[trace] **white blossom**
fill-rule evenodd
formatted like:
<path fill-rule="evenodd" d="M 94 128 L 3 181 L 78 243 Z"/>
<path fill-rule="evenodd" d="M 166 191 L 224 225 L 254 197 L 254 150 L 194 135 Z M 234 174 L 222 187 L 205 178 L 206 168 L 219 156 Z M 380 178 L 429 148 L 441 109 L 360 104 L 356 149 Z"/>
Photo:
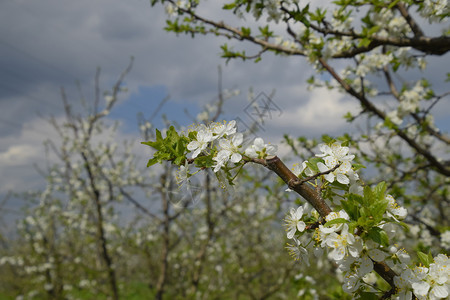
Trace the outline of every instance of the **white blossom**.
<path fill-rule="evenodd" d="M 398 126 L 402 124 L 403 121 L 404 120 L 399 117 L 397 110 L 394 110 L 386 114 L 386 118 L 394 124 Z"/>
<path fill-rule="evenodd" d="M 175 175 L 176 181 L 179 186 L 183 185 L 188 179 L 190 177 L 189 170 L 189 166 L 186 161 L 185 166 L 180 166 L 179 170 L 177 171 L 176 171 Z"/>
<path fill-rule="evenodd" d="M 326 245 L 334 249 L 329 253 L 329 257 L 335 260 L 335 261 L 339 261 L 343 259 L 348 255 L 354 257 L 358 257 L 360 252 L 362 249 L 362 244 L 360 238 L 356 237 L 352 234 L 348 232 L 348 225 L 344 224 L 342 230 L 340 234 L 333 232 L 326 237 Z"/>
<path fill-rule="evenodd" d="M 252 145 L 248 147 L 245 151 L 245 155 L 246 155 L 252 158 L 264 158 L 267 156 L 275 156 L 277 152 L 277 145 L 265 144 L 263 139 L 258 137 L 254 141 Z"/>
<path fill-rule="evenodd" d="M 407 210 L 404 208 L 398 205 L 394 198 L 390 195 L 389 194 L 386 196 L 386 200 L 387 198 L 389 202 L 387 209 L 387 212 L 388 216 L 392 217 L 396 220 L 399 219 L 401 220 L 405 218 L 407 214 Z"/>
<path fill-rule="evenodd" d="M 192 141 L 187 145 L 187 149 L 190 151 L 194 151 L 193 155 L 192 153 L 192 158 L 196 158 L 201 152 L 201 151 L 205 150 L 208 145 L 208 143 L 212 141 L 213 137 L 211 131 L 207 130 L 201 130 L 197 132 L 196 140 Z"/>
<path fill-rule="evenodd" d="M 287 244 L 286 248 L 291 256 L 295 260 L 299 260 L 306 263 L 307 267 L 308 266 L 310 265 L 309 260 L 308 250 L 301 246 L 300 242 L 295 238 L 293 238 L 295 245 Z"/>
<path fill-rule="evenodd" d="M 324 175 L 324 178 L 331 183 L 336 179 L 339 183 L 344 184 L 349 184 L 351 179 L 356 180 L 358 177 L 353 171 L 351 163 L 355 156 L 348 154 L 350 148 L 346 147 L 342 147 L 340 143 L 336 142 L 331 145 L 331 147 L 325 144 L 318 145 L 321 152 L 321 154 L 316 154 L 317 157 L 323 157 L 325 164 L 320 162 L 316 165 L 318 166 L 320 172 L 326 172 L 340 164 L 340 166 L 334 171 Z"/>
<path fill-rule="evenodd" d="M 215 140 L 219 139 L 226 135 L 226 136 L 230 136 L 236 133 L 237 129 L 236 126 L 236 122 L 237 121 L 233 120 L 228 123 L 225 121 L 222 123 L 215 123 L 211 124 L 211 129 L 214 135 L 213 138 Z"/>
<path fill-rule="evenodd" d="M 327 222 L 340 218 L 347 220 L 349 220 L 349 217 L 345 210 L 341 210 L 338 212 L 332 212 L 328 214 L 325 218 Z M 343 228 L 344 223 L 339 223 L 341 224 L 334 224 L 328 227 L 323 226 L 319 227 L 320 231 L 324 233 L 325 234 L 329 234 L 333 232 L 337 232 Z"/>
<path fill-rule="evenodd" d="M 287 238 L 292 240 L 297 230 L 302 233 L 305 229 L 306 225 L 301 219 L 303 215 L 304 211 L 304 208 L 305 207 L 301 206 L 296 209 L 295 208 L 291 208 L 290 213 L 291 214 L 287 216 L 285 220 L 286 224 Z"/>
<path fill-rule="evenodd" d="M 446 230 L 445 232 L 441 233 L 441 237 L 440 238 L 442 247 L 446 248 L 450 248 L 450 230 Z"/>
<path fill-rule="evenodd" d="M 231 140 L 227 139 L 223 139 L 219 140 L 219 145 L 220 149 L 221 149 L 213 159 L 217 162 L 214 166 L 214 172 L 218 172 L 229 160 L 235 163 L 239 162 L 243 158 L 239 151 L 238 147 L 242 144 L 243 140 L 243 133 L 238 133 L 232 137 Z"/>

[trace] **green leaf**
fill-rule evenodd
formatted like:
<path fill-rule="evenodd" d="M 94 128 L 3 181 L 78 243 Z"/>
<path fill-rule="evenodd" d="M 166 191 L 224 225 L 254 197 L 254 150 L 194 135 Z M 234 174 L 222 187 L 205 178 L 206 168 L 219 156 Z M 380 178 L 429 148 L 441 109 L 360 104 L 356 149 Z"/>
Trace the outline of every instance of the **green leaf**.
<path fill-rule="evenodd" d="M 186 159 L 184 156 L 180 156 L 178 157 L 174 160 L 174 164 L 175 164 L 179 166 L 183 165 Z"/>
<path fill-rule="evenodd" d="M 318 157 L 311 157 L 306 164 L 313 172 L 318 173 L 319 171 L 318 166 L 317 168 L 317 163 L 319 162 L 323 162 L 323 159 Z"/>
<path fill-rule="evenodd" d="M 207 156 L 199 156 L 195 159 L 195 163 L 196 167 L 201 168 L 203 167 L 208 168 L 212 167 L 214 165 L 214 161 L 212 158 L 213 155 L 209 155 Z"/>
<path fill-rule="evenodd" d="M 158 159 L 156 158 L 152 158 L 151 160 L 150 158 L 147 164 L 147 167 L 149 167 L 157 163 L 158 163 Z"/>
<path fill-rule="evenodd" d="M 306 27 L 310 27 L 310 22 L 306 16 L 308 15 L 309 11 L 309 4 L 307 4 L 302 10 L 292 11 L 290 13 L 295 20 L 300 22 L 304 24 Z"/>
<path fill-rule="evenodd" d="M 367 35 L 370 36 L 371 36 L 380 30 L 380 26 L 376 25 L 378 26 L 374 26 L 368 30 Z"/>
<path fill-rule="evenodd" d="M 236 7 L 236 3 L 232 2 L 234 3 L 224 4 L 222 8 L 222 9 L 226 10 L 230 10 Z"/>
<path fill-rule="evenodd" d="M 259 30 L 263 38 L 268 38 L 273 37 L 273 31 L 270 31 L 269 26 L 267 25 L 263 27 L 259 27 Z"/>
<path fill-rule="evenodd" d="M 347 112 L 344 116 L 344 120 L 345 118 L 347 122 L 351 122 L 356 118 L 349 112 Z"/>
<path fill-rule="evenodd" d="M 384 199 L 385 197 L 386 187 L 386 183 L 383 181 L 379 183 L 373 190 L 374 193 L 376 198 L 380 200 Z"/>
<path fill-rule="evenodd" d="M 370 206 L 370 214 L 373 218 L 374 223 L 379 223 L 383 218 L 383 216 L 386 211 L 389 202 L 388 200 L 384 200 L 376 203 Z"/>
<path fill-rule="evenodd" d="M 358 226 L 357 222 L 353 222 L 355 221 L 348 223 L 348 232 L 355 232 L 355 231 Z"/>
<path fill-rule="evenodd" d="M 251 33 L 251 29 L 248 27 L 241 27 L 242 36 L 245 37 L 251 36 L 250 35 Z"/>
<path fill-rule="evenodd" d="M 364 203 L 364 198 L 361 196 L 357 194 L 349 194 L 348 198 L 349 200 L 349 201 L 357 203 L 361 205 L 365 204 Z"/>
<path fill-rule="evenodd" d="M 375 242 L 383 246 L 388 246 L 389 244 L 389 239 L 385 231 L 382 229 L 378 227 L 372 227 L 368 232 L 368 237 Z"/>
<path fill-rule="evenodd" d="M 352 164 L 353 169 L 356 171 L 362 168 L 366 168 L 364 165 L 356 163 Z"/>
<path fill-rule="evenodd" d="M 400 1 L 398 0 L 396 0 L 392 2 L 388 7 L 388 9 L 392 9 L 395 5 L 398 5 L 396 4 Z"/>
<path fill-rule="evenodd" d="M 323 136 L 322 134 L 322 138 L 321 136 L 323 142 L 327 144 L 331 144 L 335 142 L 336 140 L 330 136 L 325 134 Z"/>
<path fill-rule="evenodd" d="M 371 205 L 375 200 L 375 198 L 374 194 L 369 186 L 365 186 L 363 192 L 363 201 L 362 205 L 367 207 Z"/>
<path fill-rule="evenodd" d="M 422 252 L 418 251 L 417 254 L 420 261 L 424 266 L 428 268 L 430 264 L 434 261 L 432 256 L 431 253 L 428 253 L 428 255 Z"/>
<path fill-rule="evenodd" d="M 147 167 L 151 166 L 157 163 L 157 162 L 161 163 L 164 161 L 170 161 L 177 165 L 181 165 L 186 161 L 187 145 L 190 139 L 184 136 L 180 136 L 174 126 L 170 126 L 170 127 L 167 131 L 165 139 L 163 138 L 161 132 L 156 128 L 156 141 L 142 142 L 142 144 L 152 147 L 157 150 L 154 154 L 152 159 L 149 160 Z"/>
<path fill-rule="evenodd" d="M 158 142 L 153 142 L 150 141 L 146 142 L 141 142 L 141 144 L 147 145 L 157 150 L 161 150 L 162 146 L 162 144 Z"/>
<path fill-rule="evenodd" d="M 366 47 L 370 45 L 371 41 L 371 40 L 367 38 L 364 38 L 360 40 L 358 47 Z"/>
<path fill-rule="evenodd" d="M 361 21 L 365 24 L 369 26 L 372 26 L 373 22 L 372 23 L 372 19 L 371 19 L 369 14 L 366 15 L 366 16 L 361 19 Z"/>
<path fill-rule="evenodd" d="M 156 141 L 158 142 L 163 140 L 161 132 L 157 129 L 156 130 Z"/>
<path fill-rule="evenodd" d="M 193 131 L 189 132 L 188 136 L 190 140 L 192 140 L 196 139 L 197 133 L 196 131 Z"/>
<path fill-rule="evenodd" d="M 375 294 L 370 292 L 361 292 L 359 293 L 360 297 L 357 299 L 366 300 L 376 300 L 380 298 Z"/>
<path fill-rule="evenodd" d="M 324 225 L 325 227 L 329 227 L 333 225 L 338 224 L 348 223 L 349 221 L 343 218 L 337 218 L 332 220 L 331 220 L 325 223 Z"/>
<path fill-rule="evenodd" d="M 341 201 L 341 204 L 343 208 L 347 213 L 352 220 L 358 220 L 359 216 L 359 212 L 358 207 L 354 201 L 350 200 L 348 201 Z M 349 195 L 352 196 L 353 194 Z"/>

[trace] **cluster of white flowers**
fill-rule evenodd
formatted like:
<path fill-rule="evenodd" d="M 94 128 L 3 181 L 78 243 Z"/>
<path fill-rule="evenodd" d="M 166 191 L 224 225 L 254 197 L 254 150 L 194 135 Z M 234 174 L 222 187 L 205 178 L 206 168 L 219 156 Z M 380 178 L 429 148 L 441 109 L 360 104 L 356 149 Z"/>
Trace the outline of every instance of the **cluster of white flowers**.
<path fill-rule="evenodd" d="M 340 223 L 326 227 L 320 224 L 315 233 L 316 247 L 314 251 L 316 256 L 321 255 L 325 248 L 328 252 L 328 257 L 336 262 L 344 276 L 344 290 L 349 293 L 354 292 L 361 284 L 362 278 L 373 270 L 373 264 L 372 260 L 379 261 L 383 260 L 388 254 L 378 249 L 379 245 L 371 241 L 365 245 L 360 237 L 354 234 L 349 231 L 349 225 Z M 300 239 L 295 235 L 297 232 L 301 234 L 305 231 L 306 225 L 301 219 L 304 214 L 305 206 L 301 206 L 296 209 L 292 208 L 289 216 L 285 218 L 287 229 L 287 237 L 294 240 L 294 245 L 288 244 L 287 248 L 291 256 L 309 265 L 309 254 L 307 249 L 301 245 Z M 345 211 L 341 210 L 342 211 L 330 213 L 326 218 L 326 222 L 339 218 L 349 220 L 349 216 Z"/>
<path fill-rule="evenodd" d="M 326 249 L 329 258 L 335 262 L 343 276 L 343 290 L 348 293 L 353 293 L 366 282 L 369 275 L 374 269 L 374 262 L 380 262 L 385 261 L 392 268 L 400 269 L 399 275 L 395 279 L 398 299 L 412 299 L 412 293 L 419 299 L 437 299 L 446 298 L 450 292 L 448 284 L 450 275 L 449 261 L 447 255 L 439 254 L 428 267 L 409 267 L 410 258 L 404 249 L 398 249 L 394 246 L 387 248 L 371 240 L 365 241 L 353 232 L 350 232 L 348 224 L 344 223 L 339 223 L 329 226 L 319 225 L 314 234 L 315 246 L 314 255 L 319 255 Z M 300 238 L 306 231 L 307 225 L 302 219 L 306 216 L 310 216 L 311 212 L 307 204 L 296 208 L 291 208 L 290 213 L 285 220 L 288 239 L 292 239 L 295 244 L 288 244 L 286 248 L 294 259 L 309 265 L 309 253 L 306 247 L 303 247 Z M 401 218 L 406 217 L 406 210 L 398 206 L 391 195 L 386 196 L 390 203 L 386 217 Z M 343 219 L 349 221 L 349 217 L 345 210 L 337 212 L 332 212 L 324 219 L 328 222 L 337 219 Z"/>
<path fill-rule="evenodd" d="M 292 3 L 298 3 L 298 0 L 289 0 L 285 1 L 277 0 L 265 0 L 263 6 L 260 5 L 260 3 L 256 2 L 251 6 L 251 10 L 253 17 L 257 20 L 259 20 L 263 14 L 267 14 L 266 22 L 270 22 L 273 21 L 277 23 L 283 18 L 284 13 L 281 9 L 282 3 L 283 1 L 283 7 L 286 8 L 292 7 Z M 243 10 L 242 12 L 239 8 L 236 12 L 239 17 L 244 18 Z"/>
<path fill-rule="evenodd" d="M 389 194 L 386 196 L 386 200 L 387 198 L 389 202 L 387 209 L 387 216 L 395 219 L 395 220 L 399 219 L 401 220 L 405 218 L 407 214 L 407 210 L 403 207 L 399 206 L 395 199 L 390 195 Z"/>
<path fill-rule="evenodd" d="M 236 121 L 232 120 L 228 124 L 225 120 L 223 123 L 212 123 L 208 126 L 202 124 L 196 127 L 197 133 L 196 140 L 191 141 L 187 146 L 188 151 L 193 151 L 192 158 L 196 158 L 200 153 L 205 152 L 212 142 L 217 142 L 219 149 L 216 156 L 212 159 L 216 161 L 214 168 L 214 172 L 217 172 L 221 167 L 225 166 L 228 161 L 231 161 L 235 163 L 239 162 L 242 158 L 242 156 L 239 152 L 239 148 L 243 141 L 243 137 L 242 133 L 236 133 Z"/>
<path fill-rule="evenodd" d="M 426 67 L 426 61 L 424 57 L 418 56 L 413 52 L 411 47 L 399 47 L 391 50 L 396 60 L 401 66 L 407 70 L 407 69 L 415 67 L 419 67 L 423 71 Z"/>
<path fill-rule="evenodd" d="M 440 239 L 442 247 L 447 248 L 447 249 L 450 248 L 450 230 L 446 230 L 445 232 L 441 233 L 441 235 Z"/>
<path fill-rule="evenodd" d="M 214 167 L 214 172 L 216 172 L 229 161 L 236 163 L 240 162 L 243 156 L 239 152 L 239 148 L 243 141 L 243 133 L 237 133 L 230 139 L 225 139 L 223 138 L 219 140 L 219 145 L 221 149 L 218 154 L 212 159 L 216 161 L 216 165 Z"/>
<path fill-rule="evenodd" d="M 301 206 L 296 209 L 291 207 L 290 214 L 285 219 L 287 235 L 288 239 L 294 239 L 294 245 L 288 244 L 286 248 L 291 256 L 296 260 L 300 260 L 308 265 L 309 265 L 309 259 L 308 252 L 305 248 L 301 246 L 301 242 L 295 237 L 296 232 L 302 233 L 306 229 L 306 225 L 302 218 L 304 215 L 308 215 L 310 210 L 308 204 L 304 204 L 306 205 Z"/>
<path fill-rule="evenodd" d="M 280 9 L 281 5 L 281 1 L 279 0 L 270 0 L 265 4 L 265 8 L 267 12 L 268 16 L 267 18 L 267 22 L 274 20 L 277 24 L 281 18 L 282 18 L 283 14 Z"/>
<path fill-rule="evenodd" d="M 349 155 L 349 147 L 342 147 L 340 143 L 336 142 L 329 146 L 325 144 L 321 144 L 319 148 L 322 153 L 320 154 L 316 154 L 317 157 L 322 157 L 325 163 L 319 162 L 317 166 L 321 172 L 325 172 L 336 167 L 338 165 L 340 166 L 334 171 L 329 173 L 324 176 L 327 181 L 331 183 L 336 179 L 339 183 L 344 184 L 348 184 L 352 181 L 358 180 L 358 175 L 353 171 L 351 163 L 355 156 L 353 155 Z"/>
<path fill-rule="evenodd" d="M 363 245 L 361 238 L 352 234 L 349 230 L 348 224 L 337 224 L 327 227 L 320 225 L 316 231 L 316 242 L 323 248 L 329 247 L 331 251 L 328 253 L 328 257 L 341 264 L 348 264 L 348 258 L 352 263 L 354 258 L 359 258 L 363 247 Z M 349 220 L 349 215 L 344 211 L 342 210 L 337 213 L 330 213 L 326 218 L 326 222 L 339 218 Z"/>
<path fill-rule="evenodd" d="M 396 33 L 396 35 L 398 35 L 402 33 L 409 32 L 409 30 L 408 25 L 404 17 L 399 16 L 394 16 L 390 21 L 388 25 L 389 31 L 392 35 L 392 33 Z"/>
<path fill-rule="evenodd" d="M 322 153 L 315 156 L 322 157 L 325 163 L 320 162 L 316 164 L 320 172 L 327 172 L 337 167 L 336 169 L 324 175 L 325 180 L 332 184 L 335 180 L 340 183 L 346 185 L 350 185 L 349 190 L 350 193 L 360 194 L 362 189 L 362 188 L 358 181 L 360 176 L 353 170 L 351 163 L 355 156 L 353 155 L 349 155 L 349 148 L 341 146 L 340 142 L 334 142 L 331 146 L 324 144 L 319 145 L 319 148 Z M 308 161 L 305 161 L 300 164 L 294 164 L 292 171 L 299 178 L 303 172 L 307 176 L 312 176 L 316 173 L 307 166 Z M 286 191 L 291 192 L 292 190 L 288 188 Z"/>
<path fill-rule="evenodd" d="M 343 17 L 342 15 L 342 11 L 340 10 L 337 10 L 333 11 L 333 16 L 330 23 L 333 29 L 337 31 L 343 32 L 351 30 L 354 19 L 353 17 Z"/>
<path fill-rule="evenodd" d="M 399 98 L 400 102 L 399 106 L 395 109 L 387 113 L 387 118 L 393 123 L 398 126 L 402 124 L 405 116 L 410 113 L 414 113 L 419 107 L 419 102 L 424 99 L 428 91 L 424 86 L 423 80 L 418 80 L 412 89 L 405 89 L 402 93 Z"/>
<path fill-rule="evenodd" d="M 412 292 L 419 300 L 432 299 L 440 299 L 447 298 L 449 295 L 450 268 L 448 256 L 440 254 L 434 258 L 434 262 L 430 264 L 428 268 L 421 266 L 413 268 L 414 269 L 407 268 L 398 276 L 393 279 L 399 291 L 399 295 L 400 299 L 412 299 Z"/>
<path fill-rule="evenodd" d="M 376 71 L 381 69 L 390 63 L 393 59 L 393 55 L 390 53 L 386 54 L 380 53 L 373 53 L 369 54 L 358 55 L 356 57 L 359 62 L 358 66 L 357 66 L 355 74 L 358 76 L 365 77 L 368 73 L 372 73 Z"/>
<path fill-rule="evenodd" d="M 418 107 L 419 103 L 420 100 L 424 98 L 427 91 L 423 85 L 423 81 L 419 80 L 412 89 L 408 89 L 403 92 L 400 97 L 400 101 L 399 112 L 402 115 L 413 112 L 415 112 Z"/>
<path fill-rule="evenodd" d="M 296 209 L 295 208 L 291 208 L 290 213 L 290 215 L 286 217 L 285 222 L 286 220 L 287 233 L 287 237 L 288 239 L 292 239 L 297 231 L 302 232 L 305 230 L 306 224 L 301 220 L 305 209 L 305 207 L 301 206 Z"/>
<path fill-rule="evenodd" d="M 388 8 L 382 8 L 381 10 L 373 9 L 372 14 L 372 21 L 381 28 L 375 33 L 376 36 L 383 37 L 388 37 L 401 36 L 410 32 L 411 28 L 408 25 L 403 18 L 398 17 L 394 15 L 394 11 Z"/>
<path fill-rule="evenodd" d="M 176 4 L 168 3 L 165 8 L 166 12 L 169 17 L 173 17 L 178 15 L 178 8 L 187 9 L 191 8 L 190 7 L 190 1 L 183 0 L 179 0 L 174 3 Z"/>
<path fill-rule="evenodd" d="M 386 247 L 370 239 L 360 237 L 356 229 L 349 224 L 353 221 L 345 210 L 330 213 L 325 218 L 326 223 L 335 220 L 333 225 L 319 225 L 315 230 L 314 234 L 308 234 L 308 223 L 312 224 L 318 217 L 318 213 L 306 204 L 297 208 L 291 208 L 290 212 L 285 218 L 287 238 L 294 241 L 286 247 L 293 258 L 309 265 L 309 253 L 313 250 L 316 257 L 325 252 L 330 260 L 334 261 L 342 275 L 344 291 L 351 294 L 357 291 L 362 285 L 366 286 L 373 279 L 374 263 L 379 262 L 384 262 L 399 274 L 395 279 L 398 299 L 411 299 L 413 293 L 418 299 L 439 299 L 448 297 L 448 277 L 450 276 L 447 256 L 440 254 L 428 268 L 422 267 L 410 268 L 410 257 L 404 249 L 399 249 L 395 246 Z M 333 172 L 323 175 L 325 181 L 333 183 L 336 179 L 339 183 L 347 185 L 360 179 L 352 167 L 351 162 L 356 156 L 349 154 L 349 147 L 344 147 L 339 143 L 334 143 L 330 145 L 323 144 L 318 146 L 322 153 L 315 156 L 323 158 L 324 163 L 317 162 L 318 169 L 322 172 L 338 167 Z M 399 205 L 392 195 L 386 194 L 385 199 L 389 202 L 381 222 L 374 226 L 382 230 L 393 240 L 394 225 L 407 216 L 407 210 Z M 299 177 L 303 173 L 309 177 L 313 172 L 307 161 L 294 166 L 293 173 Z M 360 188 L 356 189 L 349 188 L 348 192 L 362 195 L 361 186 L 356 184 Z M 386 222 L 391 219 L 392 223 Z M 314 243 L 310 243 L 313 238 Z"/>
<path fill-rule="evenodd" d="M 252 158 L 264 158 L 268 156 L 275 156 L 278 148 L 277 145 L 267 144 L 265 144 L 263 139 L 261 138 L 256 138 L 251 146 L 248 147 L 245 151 L 245 155 L 246 155 Z"/>
<path fill-rule="evenodd" d="M 420 15 L 428 20 L 429 23 L 436 22 L 442 22 L 441 17 L 441 16 L 446 15 L 448 16 L 448 14 L 450 10 L 447 0 L 425 0 L 424 2 L 423 0 L 423 5 L 420 11 Z"/>
<path fill-rule="evenodd" d="M 187 163 L 183 166 L 179 166 L 181 167 L 175 172 L 175 176 L 177 184 L 180 186 L 181 186 L 187 181 L 190 176 L 189 171 L 189 167 Z"/>
<path fill-rule="evenodd" d="M 229 162 L 238 163 L 242 160 L 242 154 L 241 149 L 244 138 L 243 133 L 237 132 L 236 121 L 232 120 L 233 121 L 220 123 L 217 122 L 207 125 L 202 124 L 195 127 L 196 139 L 192 141 L 187 145 L 187 149 L 192 152 L 191 158 L 195 159 L 202 153 L 208 155 L 211 147 L 216 146 L 216 153 L 212 159 L 215 161 L 214 168 L 214 172 L 217 172 Z M 251 158 L 264 158 L 268 156 L 275 156 L 277 151 L 277 145 L 265 144 L 262 138 L 256 138 L 253 143 L 245 151 L 245 155 Z M 189 177 L 187 166 L 182 167 L 177 174 L 178 181 L 182 182 Z"/>
<path fill-rule="evenodd" d="M 283 47 L 283 48 L 290 49 L 294 50 L 299 48 L 297 44 L 293 41 L 291 40 L 285 39 L 281 36 L 277 36 L 275 39 L 274 43 Z"/>
<path fill-rule="evenodd" d="M 347 36 L 343 36 L 338 39 L 336 38 L 331 38 L 327 39 L 322 52 L 322 56 L 324 59 L 328 59 L 334 55 L 338 53 L 340 53 L 346 49 L 350 48 L 352 45 L 353 39 Z"/>
<path fill-rule="evenodd" d="M 395 284 L 397 288 L 397 299 L 412 299 L 412 292 L 419 299 L 439 299 L 448 297 L 449 289 L 448 284 L 450 273 L 447 256 L 440 254 L 435 258 L 435 262 L 430 264 L 429 268 L 421 267 L 409 268 L 410 257 L 405 250 L 394 247 L 388 250 L 371 240 L 363 241 L 360 237 L 349 232 L 348 224 L 336 224 L 328 227 L 320 225 L 315 234 L 316 245 L 328 250 L 328 258 L 334 260 L 343 275 L 343 290 L 348 293 L 353 293 L 363 284 L 367 277 L 374 270 L 374 262 L 386 261 L 391 268 L 397 267 L 401 270 L 400 275 L 395 278 Z M 301 224 L 300 228 L 305 228 L 298 212 L 291 209 L 291 229 L 288 233 L 297 244 L 288 246 L 291 255 L 297 255 L 297 260 L 302 259 L 308 264 L 308 253 L 296 237 L 292 235 L 294 223 Z M 388 209 L 387 216 L 402 218 L 406 216 L 406 210 L 398 206 L 390 195 L 386 196 L 390 203 Z M 326 222 L 338 218 L 349 220 L 347 213 L 342 210 L 337 213 L 333 212 L 326 217 Z M 316 254 L 321 252 L 316 249 Z"/>

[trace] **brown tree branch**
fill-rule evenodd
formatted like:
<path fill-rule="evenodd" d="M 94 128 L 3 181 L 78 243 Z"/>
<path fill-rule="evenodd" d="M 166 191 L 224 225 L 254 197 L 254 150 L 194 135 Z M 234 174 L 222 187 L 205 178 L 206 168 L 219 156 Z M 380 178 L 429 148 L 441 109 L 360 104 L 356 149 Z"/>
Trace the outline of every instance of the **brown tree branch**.
<path fill-rule="evenodd" d="M 91 190 L 92 188 L 93 198 L 97 215 L 97 229 L 101 250 L 101 254 L 107 269 L 108 279 L 113 294 L 112 296 L 114 300 L 119 300 L 118 284 L 117 286 L 116 274 L 113 265 L 112 259 L 107 247 L 107 241 L 103 227 L 103 217 L 102 206 L 100 198 L 100 192 L 96 185 L 93 172 L 91 168 L 90 162 L 85 152 L 82 151 L 81 153 L 89 179 Z"/>
<path fill-rule="evenodd" d="M 324 218 L 332 211 L 319 194 L 312 188 L 305 183 L 300 181 L 296 175 L 276 156 L 275 157 L 269 158 L 265 160 L 263 159 L 251 159 L 251 162 L 257 163 L 262 165 L 274 172 L 287 184 L 289 188 L 295 191 L 304 198 L 318 211 L 320 215 Z"/>
<path fill-rule="evenodd" d="M 247 40 L 258 45 L 262 46 L 263 48 L 280 52 L 292 55 L 306 55 L 302 50 L 296 49 L 287 48 L 280 45 L 277 45 L 251 35 L 247 35 L 237 28 L 229 25 L 221 21 L 217 22 L 200 16 L 191 9 L 177 8 L 181 11 L 191 16 L 195 20 L 210 25 L 215 28 L 222 30 L 231 34 L 232 35 L 226 36 L 229 38 L 234 38 L 240 40 Z M 192 32 L 205 34 L 206 32 L 194 31 Z M 211 33 L 220 35 L 220 33 L 216 32 L 209 32 Z M 176 2 L 175 4 L 174 1 L 169 1 L 171 3 L 176 6 Z"/>
<path fill-rule="evenodd" d="M 396 6 L 397 9 L 404 18 L 410 27 L 414 34 L 416 38 L 423 36 L 424 36 L 424 33 L 420 27 L 415 21 L 409 13 L 407 9 L 403 3 L 402 2 L 398 2 Z"/>
<path fill-rule="evenodd" d="M 163 173 L 160 178 L 160 185 L 159 192 L 161 196 L 163 212 L 163 221 L 162 223 L 163 227 L 162 240 L 163 240 L 161 252 L 160 267 L 159 274 L 156 286 L 156 290 L 155 299 L 162 300 L 165 290 L 165 286 L 167 281 L 167 277 L 169 264 L 168 260 L 170 241 L 170 226 L 169 203 L 169 199 L 167 199 L 167 193 L 166 195 L 165 190 L 167 183 L 167 174 Z"/>
<path fill-rule="evenodd" d="M 442 55 L 446 53 L 450 50 L 450 37 L 445 36 L 433 37 L 426 37 L 416 23 L 409 14 L 404 6 L 400 3 L 398 8 L 402 15 L 406 20 L 415 34 L 415 36 L 411 38 L 405 37 L 381 36 L 373 35 L 369 37 L 356 32 L 352 29 L 348 31 L 340 31 L 326 27 L 321 27 L 312 23 L 301 22 L 306 26 L 325 36 L 329 35 L 333 35 L 337 37 L 349 37 L 355 40 L 367 38 L 371 40 L 370 44 L 366 46 L 356 47 L 352 49 L 340 52 L 332 56 L 334 58 L 351 58 L 358 54 L 367 52 L 379 46 L 384 45 L 403 47 L 411 47 L 427 54 L 436 55 Z M 291 19 L 295 19 L 293 13 L 288 9 L 281 7 L 281 10 L 288 14 Z"/>

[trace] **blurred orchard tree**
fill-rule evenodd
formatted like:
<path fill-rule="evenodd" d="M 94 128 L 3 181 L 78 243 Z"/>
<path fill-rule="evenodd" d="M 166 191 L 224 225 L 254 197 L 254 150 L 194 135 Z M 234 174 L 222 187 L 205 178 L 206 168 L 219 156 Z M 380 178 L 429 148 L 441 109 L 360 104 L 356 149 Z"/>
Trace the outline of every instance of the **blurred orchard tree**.
<path fill-rule="evenodd" d="M 285 136 L 285 141 L 301 162 L 290 171 L 276 155 L 276 149 L 259 138 L 245 150 L 242 145 L 243 135 L 236 131 L 235 122 L 199 124 L 187 131 L 170 130 L 164 139 L 161 134 L 145 144 L 157 150 L 148 165 L 168 161 L 180 166 L 187 179 L 193 175 L 189 165 L 194 165 L 201 170 L 211 168 L 220 180 L 224 175 L 230 184 L 237 184 L 234 171 L 238 173 L 249 162 L 261 164 L 275 173 L 315 209 L 304 206 L 293 209 L 287 218 L 288 236 L 295 244 L 288 246 L 292 254 L 307 265 L 312 248 L 328 252 L 328 259 L 336 263 L 335 276 L 341 280 L 343 290 L 355 298 L 405 298 L 432 299 L 447 298 L 449 291 L 448 276 L 449 224 L 449 177 L 450 173 L 449 136 L 436 126 L 433 115 L 437 110 L 448 108 L 448 90 L 443 90 L 450 78 L 424 77 L 427 60 L 441 61 L 443 66 L 448 66 L 446 53 L 450 50 L 448 19 L 450 10 L 446 0 L 406 1 L 337 0 L 330 3 L 299 1 L 272 1 L 234 0 L 220 4 L 223 11 L 236 17 L 236 25 L 209 16 L 204 1 L 153 0 L 151 5 L 164 4 L 168 15 L 166 29 L 177 34 L 208 35 L 259 47 L 259 51 L 250 54 L 226 43 L 221 46 L 222 56 L 228 61 L 232 59 L 250 60 L 263 63 L 263 57 L 268 53 L 306 59 L 317 74 L 308 80 L 311 88 L 324 87 L 337 90 L 355 99 L 361 110 L 357 115 L 346 114 L 347 121 L 364 120 L 368 126 L 360 133 L 334 138 L 324 135 L 321 145 L 317 140 Z M 367 178 L 357 174 L 364 165 L 369 169 Z M 413 261 L 402 247 L 417 251 Z"/>

